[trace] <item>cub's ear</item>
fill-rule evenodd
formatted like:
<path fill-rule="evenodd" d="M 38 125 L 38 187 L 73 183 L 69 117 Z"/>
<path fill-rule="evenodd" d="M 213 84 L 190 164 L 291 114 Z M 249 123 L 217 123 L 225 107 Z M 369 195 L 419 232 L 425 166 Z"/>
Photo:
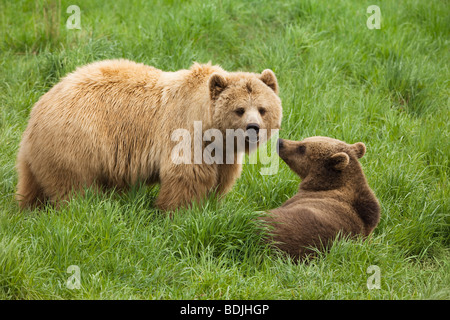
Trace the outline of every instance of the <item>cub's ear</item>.
<path fill-rule="evenodd" d="M 352 146 L 355 151 L 356 154 L 358 158 L 362 158 L 364 155 L 366 151 L 366 147 L 364 143 L 360 142 L 358 142 L 352 145 Z"/>
<path fill-rule="evenodd" d="M 278 84 L 277 79 L 273 71 L 269 69 L 265 69 L 261 74 L 259 79 L 263 82 L 269 87 L 278 95 Z"/>
<path fill-rule="evenodd" d="M 208 81 L 209 88 L 210 92 L 210 96 L 212 100 L 214 100 L 218 98 L 218 97 L 228 85 L 227 81 L 224 76 L 221 75 L 217 73 L 213 73 L 210 77 Z"/>
<path fill-rule="evenodd" d="M 345 169 L 348 164 L 350 159 L 347 153 L 343 152 L 339 152 L 331 156 L 330 161 L 330 162 L 334 169 L 341 170 Z"/>

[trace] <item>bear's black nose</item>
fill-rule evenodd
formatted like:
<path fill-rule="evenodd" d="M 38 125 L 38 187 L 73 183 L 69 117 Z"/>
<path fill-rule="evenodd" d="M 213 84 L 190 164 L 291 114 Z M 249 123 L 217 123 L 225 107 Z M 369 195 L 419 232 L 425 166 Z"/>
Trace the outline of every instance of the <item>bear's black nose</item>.
<path fill-rule="evenodd" d="M 251 129 L 255 130 L 256 134 L 260 133 L 259 132 L 260 126 L 256 123 L 251 123 L 247 125 L 246 129 L 247 131 Z"/>
<path fill-rule="evenodd" d="M 277 148 L 279 149 L 283 147 L 283 139 L 278 139 L 277 142 Z"/>
<path fill-rule="evenodd" d="M 279 155 L 280 153 L 280 151 L 283 147 L 283 139 L 278 139 L 277 142 L 276 150 Z"/>

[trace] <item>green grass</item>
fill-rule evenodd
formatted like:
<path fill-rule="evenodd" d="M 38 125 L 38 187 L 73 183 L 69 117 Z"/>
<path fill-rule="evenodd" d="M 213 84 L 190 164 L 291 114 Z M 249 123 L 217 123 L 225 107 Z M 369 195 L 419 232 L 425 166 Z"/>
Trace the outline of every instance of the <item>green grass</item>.
<path fill-rule="evenodd" d="M 64 25 L 69 15 L 65 10 L 72 2 L 1 1 L 0 6 L 1 23 L 0 62 L 0 299 L 450 299 L 450 190 L 448 185 L 450 148 L 449 115 L 449 63 L 450 9 L 448 1 L 275 1 L 126 1 L 109 2 L 77 1 L 81 11 L 81 30 L 67 30 Z M 276 175 L 260 176 L 261 165 L 245 165 L 240 179 L 225 199 L 219 203 L 212 197 L 204 207 L 180 211 L 171 219 L 153 208 L 158 188 L 137 187 L 125 194 L 110 193 L 74 199 L 67 208 L 20 212 L 13 198 L 17 177 L 14 167 L 19 142 L 33 104 L 63 76 L 83 64 L 107 58 L 126 58 L 169 70 L 188 68 L 194 61 L 218 64 L 230 71 L 241 70 L 259 72 L 270 67 L 277 74 L 284 111 L 281 138 L 300 139 L 314 135 L 329 136 L 352 143 L 362 140 L 367 146 L 367 153 L 361 161 L 369 183 L 380 200 L 383 212 L 380 223 L 369 241 L 337 240 L 329 253 L 307 263 L 294 264 L 263 244 L 257 226 L 251 221 L 262 211 L 279 206 L 296 192 L 300 180 L 282 162 Z M 378 4 L 383 18 L 380 30 L 368 30 L 366 7 Z M 381 289 L 369 290 L 366 285 L 369 265 L 378 265 L 381 271 Z M 80 266 L 82 288 L 70 290 L 66 285 L 69 265 Z"/>

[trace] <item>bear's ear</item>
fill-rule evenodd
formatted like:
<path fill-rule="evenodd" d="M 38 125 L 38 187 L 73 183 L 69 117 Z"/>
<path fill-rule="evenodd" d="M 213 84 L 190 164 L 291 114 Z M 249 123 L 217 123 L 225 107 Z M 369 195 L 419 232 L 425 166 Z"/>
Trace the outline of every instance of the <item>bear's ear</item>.
<path fill-rule="evenodd" d="M 269 69 L 265 69 L 261 74 L 259 79 L 263 82 L 268 86 L 278 95 L 278 84 L 277 79 L 273 71 Z"/>
<path fill-rule="evenodd" d="M 362 158 L 365 154 L 366 150 L 366 148 L 365 144 L 361 142 L 358 142 L 352 145 L 352 146 L 355 151 L 356 154 L 358 158 Z"/>
<path fill-rule="evenodd" d="M 213 73 L 210 77 L 208 82 L 209 86 L 210 94 L 211 99 L 213 100 L 217 99 L 220 94 L 227 86 L 227 81 L 224 76 L 221 75 L 217 73 Z"/>
<path fill-rule="evenodd" d="M 346 167 L 349 163 L 350 159 L 347 153 L 343 152 L 339 152 L 331 156 L 330 161 L 330 162 L 333 167 L 334 168 L 338 170 L 342 170 L 346 168 Z"/>

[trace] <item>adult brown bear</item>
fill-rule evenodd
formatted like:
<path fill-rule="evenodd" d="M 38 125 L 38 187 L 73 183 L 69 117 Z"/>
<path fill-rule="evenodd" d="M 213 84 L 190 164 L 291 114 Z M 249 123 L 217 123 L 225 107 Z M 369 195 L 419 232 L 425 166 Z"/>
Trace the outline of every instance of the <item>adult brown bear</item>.
<path fill-rule="evenodd" d="M 187 129 L 194 141 L 194 122 L 201 122 L 203 132 L 213 128 L 221 131 L 225 138 L 227 129 L 257 130 L 266 129 L 270 138 L 271 129 L 278 129 L 281 123 L 282 109 L 278 93 L 277 79 L 272 71 L 266 69 L 260 74 L 244 72 L 227 72 L 218 66 L 194 64 L 190 69 L 173 72 L 164 72 L 153 67 L 126 60 L 107 60 L 81 67 L 64 78 L 40 99 L 32 109 L 28 126 L 23 135 L 17 161 L 18 175 L 17 199 L 22 207 L 32 207 L 45 201 L 56 202 L 69 199 L 73 191 L 82 192 L 85 186 L 100 190 L 106 187 L 125 188 L 140 181 L 148 184 L 161 183 L 160 191 L 156 204 L 162 210 L 175 209 L 203 199 L 212 191 L 222 194 L 228 192 L 240 174 L 243 153 L 234 152 L 234 163 L 195 163 L 193 151 L 190 163 L 176 163 L 171 152 L 177 144 L 171 137 L 175 129 Z M 202 149 L 209 143 L 199 138 Z"/>

